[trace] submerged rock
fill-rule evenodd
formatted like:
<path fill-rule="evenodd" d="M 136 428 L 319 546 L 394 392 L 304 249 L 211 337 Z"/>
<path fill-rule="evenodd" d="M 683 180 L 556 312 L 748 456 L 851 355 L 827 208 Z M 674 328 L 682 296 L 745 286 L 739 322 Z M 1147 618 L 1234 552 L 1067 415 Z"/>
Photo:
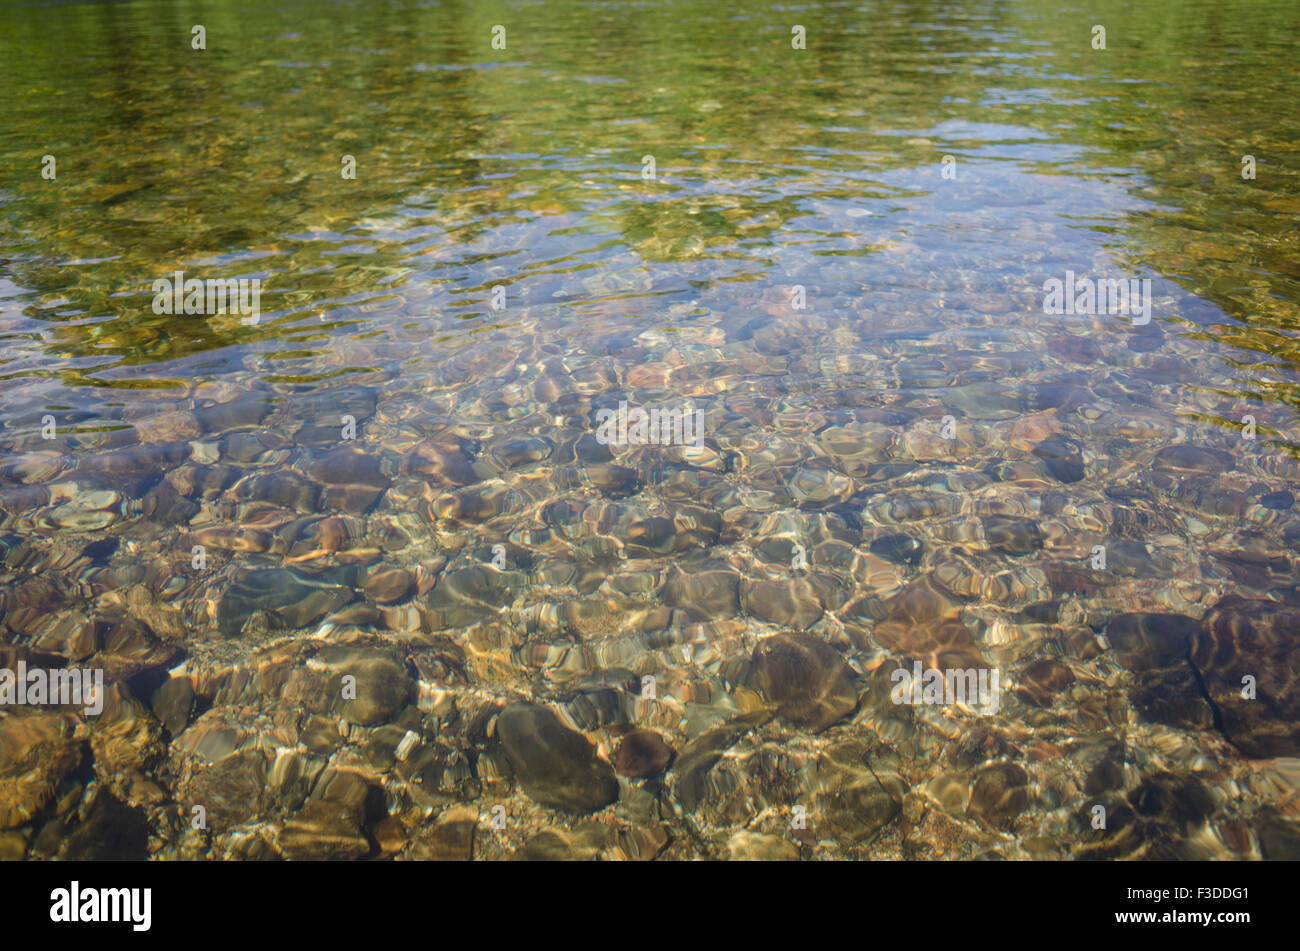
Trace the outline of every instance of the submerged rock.
<path fill-rule="evenodd" d="M 1165 447 L 1158 452 L 1152 464 L 1154 468 L 1182 472 L 1209 474 L 1221 474 L 1234 468 L 1234 460 L 1231 454 L 1220 450 L 1209 449 L 1186 444 Z"/>
<path fill-rule="evenodd" d="M 1187 658 L 1193 636 L 1198 629 L 1198 622 L 1193 618 L 1182 615 L 1141 612 L 1131 612 L 1113 617 L 1104 627 L 1104 635 L 1118 662 L 1130 670 L 1137 671 L 1175 666 Z"/>
<path fill-rule="evenodd" d="M 366 581 L 364 589 L 367 598 L 379 604 L 390 604 L 404 600 L 411 594 L 414 588 L 414 576 L 407 570 L 400 568 L 383 568 L 371 572 Z"/>
<path fill-rule="evenodd" d="M 424 830 L 411 842 L 407 854 L 409 858 L 424 861 L 469 861 L 473 856 L 473 846 L 474 834 L 478 819 L 477 811 L 471 808 L 460 807 L 451 809 L 439 817 L 432 826 Z"/>
<path fill-rule="evenodd" d="M 371 848 L 369 841 L 357 823 L 352 810 L 340 804 L 328 802 L 310 802 L 281 827 L 277 839 L 280 850 L 289 860 L 336 861 L 355 860 L 367 854 Z"/>
<path fill-rule="evenodd" d="M 746 583 L 742 599 L 743 606 L 746 613 L 782 627 L 804 630 L 813 625 L 823 615 L 823 609 L 813 585 L 805 578 L 793 578 L 785 581 L 762 581 Z"/>
<path fill-rule="evenodd" d="M 1088 337 L 1065 334 L 1050 337 L 1047 343 L 1048 352 L 1053 356 L 1064 361 L 1083 364 L 1091 364 L 1101 358 L 1101 350 L 1097 343 Z"/>
<path fill-rule="evenodd" d="M 1053 436 L 1044 440 L 1034 447 L 1033 454 L 1043 460 L 1048 474 L 1058 481 L 1067 484 L 1081 481 L 1085 474 L 1081 445 L 1075 441 L 1061 436 Z"/>
<path fill-rule="evenodd" d="M 760 691 L 775 704 L 781 716 L 791 723 L 817 733 L 856 710 L 858 701 L 853 672 L 838 651 L 821 639 L 811 636 L 777 635 L 764 639 L 755 649 L 753 660 Z"/>
<path fill-rule="evenodd" d="M 54 799 L 62 782 L 79 768 L 85 752 L 85 744 L 75 737 L 75 718 L 69 715 L 34 710 L 24 715 L 10 714 L 0 719 L 0 829 L 9 829 L 27 824 Z"/>
<path fill-rule="evenodd" d="M 467 440 L 445 434 L 424 442 L 411 449 L 402 460 L 402 472 L 424 478 L 437 485 L 450 486 L 465 486 L 480 480 L 474 469 L 473 445 Z"/>
<path fill-rule="evenodd" d="M 191 450 L 186 443 L 169 444 L 149 444 L 87 455 L 81 458 L 74 470 L 66 474 L 65 479 L 139 498 L 163 477 L 167 471 L 187 458 Z"/>
<path fill-rule="evenodd" d="M 597 824 L 585 823 L 574 828 L 558 827 L 546 829 L 535 835 L 511 855 L 511 861 L 587 861 L 597 859 L 606 843 L 606 834 Z"/>
<path fill-rule="evenodd" d="M 808 769 L 808 783 L 814 791 L 810 823 L 817 837 L 834 838 L 844 845 L 853 846 L 870 840 L 885 826 L 899 816 L 907 785 L 888 758 L 876 758 L 863 743 L 851 740 L 827 748 Z"/>
<path fill-rule="evenodd" d="M 982 520 L 985 539 L 992 550 L 1011 555 L 1025 555 L 1043 547 L 1043 536 L 1036 523 L 1028 519 L 1005 516 L 985 516 Z"/>
<path fill-rule="evenodd" d="M 616 861 L 646 861 L 653 860 L 669 842 L 668 831 L 662 825 L 638 825 L 636 826 L 619 826 L 612 828 L 606 838 L 604 858 Z"/>
<path fill-rule="evenodd" d="M 361 647 L 329 646 L 322 649 L 317 659 L 329 669 L 331 676 L 327 691 L 332 700 L 331 709 L 351 723 L 363 726 L 374 726 L 387 722 L 413 698 L 415 690 L 414 681 L 400 662 L 380 649 Z"/>
<path fill-rule="evenodd" d="M 870 551 L 874 554 L 900 565 L 916 566 L 920 564 L 924 551 L 924 545 L 918 540 L 906 534 L 896 533 L 874 539 L 870 544 Z"/>
<path fill-rule="evenodd" d="M 1198 630 L 1192 635 L 1191 662 L 1199 671 L 1206 690 L 1217 711 L 1224 735 L 1248 757 L 1300 756 L 1300 630 L 1300 607 L 1285 606 L 1276 602 L 1230 595 L 1217 602 L 1205 615 Z"/>
<path fill-rule="evenodd" d="M 347 447 L 337 449 L 318 458 L 310 467 L 310 475 L 326 487 L 320 497 L 323 505 L 353 514 L 361 514 L 373 507 L 385 490 L 391 486 L 391 481 L 381 470 L 379 457 L 356 448 Z"/>
<path fill-rule="evenodd" d="M 624 498 L 638 492 L 642 486 L 642 481 L 637 470 L 628 467 L 610 464 L 601 464 L 588 467 L 584 470 L 590 483 L 608 497 L 615 499 Z"/>
<path fill-rule="evenodd" d="M 66 861 L 141 861 L 148 858 L 149 821 L 145 813 L 124 803 L 105 790 L 101 790 L 96 797 L 85 819 L 71 831 L 59 852 L 59 858 Z"/>
<path fill-rule="evenodd" d="M 252 616 L 258 614 L 267 616 L 271 627 L 298 629 L 306 627 L 353 600 L 356 594 L 351 587 L 333 580 L 334 574 L 308 576 L 286 568 L 242 569 L 237 572 L 235 581 L 222 596 L 217 609 L 217 624 L 222 634 L 229 637 L 238 635 Z"/>
<path fill-rule="evenodd" d="M 265 755 L 253 749 L 242 749 L 210 764 L 197 764 L 187 781 L 183 782 L 176 798 L 184 805 L 187 816 L 191 814 L 194 806 L 202 806 L 206 812 L 208 826 L 215 830 L 224 830 L 256 817 L 261 810 L 266 792 L 267 763 Z M 180 737 L 182 742 L 197 728 L 197 724 Z"/>
<path fill-rule="evenodd" d="M 669 606 L 680 609 L 693 621 L 704 621 L 732 617 L 740 612 L 739 576 L 733 572 L 720 569 L 691 570 L 675 569 L 662 588 L 662 598 Z"/>
<path fill-rule="evenodd" d="M 583 736 L 564 725 L 556 714 L 547 707 L 526 703 L 508 705 L 497 717 L 496 731 L 505 759 L 526 794 L 539 803 L 558 809 L 579 814 L 589 813 L 607 806 L 618 798 L 619 786 L 612 767 L 597 755 L 595 747 Z"/>
<path fill-rule="evenodd" d="M 1107 812 L 1106 830 L 1093 830 L 1089 825 L 1083 832 L 1086 841 L 1075 857 L 1081 859 L 1203 859 L 1209 857 L 1189 839 L 1215 810 L 1214 797 L 1196 776 L 1161 771 L 1147 777 L 1120 799 L 1103 799 Z"/>
<path fill-rule="evenodd" d="M 151 706 L 155 716 L 173 737 L 179 735 L 187 726 L 194 707 L 195 699 L 191 679 L 183 677 L 171 677 L 156 689 L 151 698 Z"/>
<path fill-rule="evenodd" d="M 759 710 L 733 719 L 698 736 L 684 747 L 673 765 L 672 771 L 678 800 L 685 811 L 692 813 L 698 810 L 704 802 L 709 792 L 707 782 L 708 773 L 730 747 L 751 730 L 768 721 L 772 715 L 771 711 Z"/>
<path fill-rule="evenodd" d="M 1289 491 L 1282 490 L 1273 492 L 1268 492 L 1260 496 L 1258 500 L 1259 504 L 1266 508 L 1278 511 L 1288 510 L 1294 506 L 1296 497 Z"/>
<path fill-rule="evenodd" d="M 1024 769 L 1015 763 L 998 763 L 986 767 L 977 774 L 972 785 L 968 809 L 971 814 L 980 817 L 991 825 L 1002 827 L 1008 826 L 1028 807 L 1030 800 L 1029 779 Z"/>
<path fill-rule="evenodd" d="M 484 566 L 477 565 L 445 572 L 425 599 L 426 619 L 432 631 L 471 625 L 481 620 L 497 615 L 501 609 L 515 597 L 515 591 L 524 586 L 527 577 L 520 572 L 500 571 Z"/>
<path fill-rule="evenodd" d="M 620 741 L 615 758 L 615 767 L 618 773 L 629 778 L 644 778 L 660 774 L 668 767 L 674 754 L 672 749 L 656 731 L 645 729 L 639 729 L 626 734 Z"/>
<path fill-rule="evenodd" d="M 789 839 L 778 836 L 742 830 L 733 834 L 727 843 L 726 850 L 727 858 L 732 861 L 796 861 L 800 858 L 798 845 Z"/>
<path fill-rule="evenodd" d="M 490 455 L 494 463 L 505 471 L 543 460 L 550 456 L 554 449 L 553 442 L 542 437 L 529 435 L 504 439 L 494 444 L 490 450 Z"/>
<path fill-rule="evenodd" d="M 1058 695 L 1076 681 L 1073 672 L 1066 665 L 1056 660 L 1048 658 L 1033 662 L 1020 672 L 1021 693 L 1030 702 L 1039 707 L 1051 707 Z"/>

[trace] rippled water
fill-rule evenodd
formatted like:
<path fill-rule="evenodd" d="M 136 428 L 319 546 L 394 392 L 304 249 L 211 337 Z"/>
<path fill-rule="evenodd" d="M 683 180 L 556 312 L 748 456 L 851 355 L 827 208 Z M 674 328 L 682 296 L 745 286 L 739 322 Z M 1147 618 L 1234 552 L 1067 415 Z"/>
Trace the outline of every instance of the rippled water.
<path fill-rule="evenodd" d="M 743 4 L 548 1 L 543 4 L 21 4 L 0 11 L 0 667 L 104 672 L 102 710 L 30 702 L 0 706 L 0 853 L 5 857 L 377 858 L 1296 857 L 1300 843 L 1300 590 L 1296 585 L 1300 298 L 1297 13 L 1291 2 Z M 257 315 L 156 313 L 155 280 L 260 280 Z M 608 445 L 599 423 L 620 406 L 700 413 L 698 445 Z M 1147 313 L 1045 313 L 1046 283 L 1071 277 L 1149 287 Z M 994 675 L 992 703 L 899 702 L 898 670 Z"/>

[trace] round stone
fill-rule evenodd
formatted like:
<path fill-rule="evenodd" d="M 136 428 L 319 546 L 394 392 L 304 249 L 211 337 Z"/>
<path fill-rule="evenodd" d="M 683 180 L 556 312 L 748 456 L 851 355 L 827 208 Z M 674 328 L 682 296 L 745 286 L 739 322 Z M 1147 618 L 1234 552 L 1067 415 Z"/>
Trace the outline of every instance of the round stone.
<path fill-rule="evenodd" d="M 414 586 L 414 578 L 410 572 L 401 568 L 386 568 L 372 572 L 365 583 L 364 592 L 368 599 L 379 604 L 390 604 L 404 600 L 411 594 Z"/>
<path fill-rule="evenodd" d="M 656 731 L 642 729 L 633 731 L 622 738 L 615 756 L 615 768 L 619 774 L 632 778 L 644 778 L 660 774 L 668 767 L 674 755 L 672 749 Z"/>
<path fill-rule="evenodd" d="M 1293 507 L 1295 503 L 1295 497 L 1291 492 L 1283 490 L 1281 491 L 1267 493 L 1261 496 L 1259 500 L 1259 504 L 1264 507 L 1269 509 L 1283 511 L 1287 510 Z"/>
<path fill-rule="evenodd" d="M 497 718 L 496 731 L 505 759 L 527 796 L 544 805 L 579 814 L 589 813 L 607 806 L 618 798 L 619 785 L 611 765 L 597 755 L 595 747 L 583 736 L 565 726 L 556 714 L 545 706 L 527 703 L 515 703 L 506 707 Z"/>
<path fill-rule="evenodd" d="M 1207 474 L 1219 474 L 1232 469 L 1234 465 L 1233 457 L 1227 452 L 1199 447 L 1187 444 L 1180 444 L 1166 447 L 1158 452 L 1153 462 L 1153 466 L 1159 469 Z"/>
<path fill-rule="evenodd" d="M 512 469 L 546 459 L 553 451 L 553 444 L 547 439 L 536 436 L 525 436 L 502 440 L 491 447 L 490 454 L 494 462 L 503 469 Z"/>
<path fill-rule="evenodd" d="M 1013 763 L 999 763 L 983 768 L 976 777 L 972 787 L 969 806 L 969 811 L 995 826 L 1007 826 L 1028 807 L 1030 799 L 1028 784 L 1028 776 L 1023 768 Z"/>
<path fill-rule="evenodd" d="M 919 565 L 924 551 L 922 542 L 906 534 L 896 533 L 874 539 L 869 546 L 871 552 L 896 564 L 912 566 Z"/>
<path fill-rule="evenodd" d="M 804 635 L 777 635 L 763 640 L 755 650 L 753 658 L 760 691 L 776 705 L 781 716 L 791 723 L 817 733 L 856 710 L 858 697 L 851 669 L 837 650 L 817 637 Z"/>
<path fill-rule="evenodd" d="M 1044 461 L 1048 474 L 1058 481 L 1064 483 L 1074 483 L 1082 480 L 1085 472 L 1081 454 L 1083 449 L 1076 441 L 1058 436 L 1053 436 L 1044 440 L 1034 447 L 1033 454 Z"/>

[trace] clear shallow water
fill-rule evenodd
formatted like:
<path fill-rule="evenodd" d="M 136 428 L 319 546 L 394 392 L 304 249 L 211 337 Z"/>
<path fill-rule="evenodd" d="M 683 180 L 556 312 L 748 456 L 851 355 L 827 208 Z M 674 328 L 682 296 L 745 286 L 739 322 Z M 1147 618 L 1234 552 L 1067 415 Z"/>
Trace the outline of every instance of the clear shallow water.
<path fill-rule="evenodd" d="M 0 7 L 0 76 L 9 90 L 0 127 L 0 592 L 5 663 L 104 669 L 110 698 L 100 715 L 9 706 L 0 722 L 0 768 L 14 781 L 0 814 L 6 856 L 104 855 L 117 848 L 168 856 L 976 857 L 1293 856 L 1297 738 L 1296 451 L 1296 15 L 1289 5 L 1180 2 L 1138 10 L 1017 3 L 750 6 L 736 14 L 705 3 L 211 7 L 135 4 Z M 999 711 L 892 702 L 890 674 L 913 663 L 1000 673 Z M 685 405 L 704 413 L 704 447 L 602 446 L 595 437 L 600 409 Z M 154 314 L 151 283 L 173 274 L 262 280 L 261 316 Z M 1151 317 L 1043 313 L 1045 280 L 1150 279 Z M 207 50 L 190 49 L 193 23 L 206 25 Z M 794 23 L 807 27 L 807 50 L 790 49 Z M 1093 23 L 1107 26 L 1107 50 L 1091 48 Z"/>

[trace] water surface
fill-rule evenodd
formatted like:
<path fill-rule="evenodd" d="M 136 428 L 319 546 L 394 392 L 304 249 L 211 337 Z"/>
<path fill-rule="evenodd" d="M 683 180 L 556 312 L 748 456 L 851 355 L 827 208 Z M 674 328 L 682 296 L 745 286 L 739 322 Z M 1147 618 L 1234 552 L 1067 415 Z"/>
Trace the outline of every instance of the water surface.
<path fill-rule="evenodd" d="M 105 670 L 106 709 L 6 707 L 0 715 L 0 841 L 5 857 L 917 857 L 1295 857 L 1300 730 L 1297 457 L 1300 178 L 1296 8 L 1289 2 L 1120 2 L 645 3 L 12 4 L 0 15 L 0 648 L 6 665 Z M 174 274 L 261 281 L 259 317 L 155 314 L 152 283 Z M 597 417 L 621 405 L 699 410 L 702 446 L 602 445 Z M 999 706 L 894 703 L 891 676 L 914 666 L 999 673 Z M 1068 276 L 1150 282 L 1150 315 L 1044 313 L 1044 283 Z"/>

